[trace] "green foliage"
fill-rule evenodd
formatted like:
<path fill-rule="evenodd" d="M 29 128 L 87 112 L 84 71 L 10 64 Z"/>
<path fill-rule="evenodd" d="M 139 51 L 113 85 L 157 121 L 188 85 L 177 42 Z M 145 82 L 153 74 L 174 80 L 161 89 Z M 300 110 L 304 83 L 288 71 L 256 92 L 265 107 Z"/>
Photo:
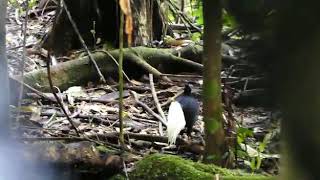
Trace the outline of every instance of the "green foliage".
<path fill-rule="evenodd" d="M 272 136 L 272 133 L 267 133 L 269 134 L 266 134 L 263 140 L 259 145 L 259 151 L 261 152 L 265 151 L 265 149 L 267 145 L 270 141 Z"/>
<path fill-rule="evenodd" d="M 197 9 L 195 12 L 194 16 L 198 17 L 197 18 L 196 20 L 197 24 L 202 25 L 203 25 L 203 10 L 202 3 Z"/>
<path fill-rule="evenodd" d="M 268 155 L 262 153 L 266 150 L 267 145 L 270 141 L 272 134 L 270 133 L 268 133 L 264 138 L 262 142 L 258 142 L 258 145 L 253 148 L 250 146 L 249 145 L 245 145 L 246 149 L 241 148 L 243 149 L 237 151 L 237 155 L 240 157 L 251 160 L 250 161 L 250 167 L 253 172 L 259 169 L 261 169 L 260 168 L 263 158 L 264 158 Z M 246 128 L 240 127 L 238 130 L 237 141 L 239 145 L 242 144 L 244 146 L 243 144 L 248 137 L 253 137 L 253 131 Z"/>
<path fill-rule="evenodd" d="M 253 137 L 253 131 L 247 128 L 241 127 L 238 128 L 237 136 L 237 140 L 238 144 L 240 144 L 244 142 L 247 137 Z"/>
<path fill-rule="evenodd" d="M 196 23 L 199 25 L 203 25 L 204 21 L 203 20 L 203 10 L 202 1 L 198 0 L 190 0 L 190 4 L 189 8 L 186 8 L 186 12 L 189 13 L 188 16 L 196 17 Z M 231 15 L 225 10 L 223 10 L 223 24 L 224 28 L 232 29 L 236 27 L 237 25 L 235 18 Z"/>
<path fill-rule="evenodd" d="M 226 29 L 234 29 L 237 25 L 235 18 L 231 15 L 225 10 L 223 10 L 223 28 Z"/>
<path fill-rule="evenodd" d="M 166 16 L 169 21 L 173 22 L 175 20 L 175 16 L 174 15 L 171 11 L 167 11 Z"/>
<path fill-rule="evenodd" d="M 163 13 L 165 16 L 166 21 L 171 22 L 173 22 L 175 19 L 176 18 L 172 11 L 170 9 L 168 3 L 164 1 L 165 2 L 161 3 L 161 8 L 163 12 Z"/>
<path fill-rule="evenodd" d="M 261 153 L 265 151 L 267 145 L 270 141 L 271 137 L 271 133 L 267 133 L 263 140 L 264 141 L 257 143 L 259 144 L 256 150 L 258 151 L 259 155 L 251 160 L 251 166 L 250 166 L 252 170 L 252 171 L 257 170 L 260 168 L 262 160 Z"/>
<path fill-rule="evenodd" d="M 195 42 L 199 41 L 201 39 L 202 35 L 201 33 L 197 32 L 196 33 L 192 33 L 192 35 L 191 40 Z"/>
<path fill-rule="evenodd" d="M 261 157 L 259 156 L 255 157 L 253 157 L 250 163 L 250 167 L 252 171 L 253 173 L 254 171 L 259 169 L 261 165 Z"/>
<path fill-rule="evenodd" d="M 37 5 L 37 0 L 29 0 L 29 8 L 31 8 L 31 9 Z"/>
<path fill-rule="evenodd" d="M 20 7 L 20 5 L 17 0 L 8 0 L 9 5 L 11 5 L 16 8 Z"/>
<path fill-rule="evenodd" d="M 8 0 L 9 5 L 11 5 L 13 7 L 18 9 L 20 13 L 24 13 L 25 11 L 25 1 L 17 0 Z M 37 6 L 38 2 L 38 0 L 30 0 L 28 1 L 29 5 L 29 7 L 28 5 L 29 9 L 35 8 L 33 7 Z"/>

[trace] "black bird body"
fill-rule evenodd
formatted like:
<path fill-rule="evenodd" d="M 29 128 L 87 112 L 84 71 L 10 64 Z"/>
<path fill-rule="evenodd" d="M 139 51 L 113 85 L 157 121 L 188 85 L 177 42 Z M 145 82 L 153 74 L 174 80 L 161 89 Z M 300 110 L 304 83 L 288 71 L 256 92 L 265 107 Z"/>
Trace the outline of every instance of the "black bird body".
<path fill-rule="evenodd" d="M 192 128 L 197 119 L 199 111 L 199 104 L 197 100 L 191 95 L 191 89 L 189 85 L 187 84 L 184 89 L 184 93 L 171 103 L 168 111 L 167 134 L 168 138 L 168 142 L 170 145 L 175 144 L 178 135 L 185 127 L 187 130 L 187 135 L 190 136 L 192 131 Z"/>
<path fill-rule="evenodd" d="M 175 100 L 181 105 L 184 115 L 186 123 L 187 132 L 188 136 L 190 136 L 192 131 L 192 128 L 194 124 L 197 120 L 199 112 L 199 103 L 197 99 L 193 97 L 191 93 L 191 89 L 189 85 L 187 84 L 184 89 L 184 93 Z"/>

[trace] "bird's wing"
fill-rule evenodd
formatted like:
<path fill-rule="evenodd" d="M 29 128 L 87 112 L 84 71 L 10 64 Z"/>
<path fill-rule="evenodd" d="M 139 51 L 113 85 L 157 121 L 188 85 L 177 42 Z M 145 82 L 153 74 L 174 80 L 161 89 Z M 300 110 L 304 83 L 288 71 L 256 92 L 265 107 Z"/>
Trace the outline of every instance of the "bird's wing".
<path fill-rule="evenodd" d="M 167 132 L 168 138 L 168 142 L 171 146 L 171 144 L 175 144 L 176 140 L 177 137 L 181 130 L 185 127 L 186 123 L 183 111 L 181 105 L 177 102 L 175 101 L 170 104 L 168 115 Z"/>

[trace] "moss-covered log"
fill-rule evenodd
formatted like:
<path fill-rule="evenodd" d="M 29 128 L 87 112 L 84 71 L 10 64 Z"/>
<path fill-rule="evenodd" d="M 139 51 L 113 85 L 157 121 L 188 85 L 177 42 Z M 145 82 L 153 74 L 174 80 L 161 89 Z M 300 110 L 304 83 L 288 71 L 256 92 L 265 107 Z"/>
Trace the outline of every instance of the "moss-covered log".
<path fill-rule="evenodd" d="M 195 180 L 193 179 L 202 180 L 210 180 L 215 179 L 215 176 L 219 176 L 219 179 L 227 180 L 237 180 L 241 179 L 252 180 L 269 180 L 276 179 L 275 177 L 271 176 L 254 175 L 241 172 L 237 170 L 231 170 L 223 168 L 213 165 L 206 165 L 201 163 L 191 162 L 193 161 L 183 159 L 177 156 L 169 155 L 158 154 L 154 154 L 144 158 L 144 159 L 137 163 L 135 170 L 129 174 L 129 179 L 171 179 L 177 180 L 181 179 L 188 180 L 186 179 Z M 121 179 L 121 175 L 113 178 L 116 179 Z"/>
<path fill-rule="evenodd" d="M 6 153 L 1 157 L 8 157 L 8 164 L 12 166 L 9 173 L 13 172 L 23 174 L 12 179 L 84 179 L 84 177 L 89 177 L 93 179 L 104 179 L 119 173 L 123 167 L 122 160 L 119 154 L 120 150 L 107 147 L 108 146 L 97 146 L 93 143 L 80 138 L 66 138 L 63 140 L 56 140 L 53 138 L 37 138 L 33 144 L 28 138 L 22 140 L 29 143 L 27 144 L 6 144 L 1 147 L 1 152 Z M 6 173 L 3 173 L 7 167 L 2 167 L 1 179 L 10 179 Z M 79 141 L 81 142 L 65 143 L 72 141 Z M 12 171 L 13 166 L 16 171 Z M 19 169 L 18 167 L 23 167 L 23 169 Z"/>
<path fill-rule="evenodd" d="M 143 64 L 145 62 L 150 65 L 155 69 L 161 69 L 161 73 L 173 73 L 177 71 L 193 70 L 198 71 L 202 71 L 202 65 L 194 62 L 199 62 L 201 61 L 201 54 L 202 48 L 199 46 L 188 46 L 178 52 L 173 49 L 159 49 L 143 47 L 137 47 L 124 49 L 124 71 L 130 76 L 134 76 L 140 73 L 141 75 L 145 72 L 151 71 L 150 68 Z M 74 60 L 58 64 L 57 66 L 53 66 L 51 69 L 53 84 L 63 90 L 71 86 L 86 84 L 89 81 L 97 81 L 99 78 L 96 71 L 90 61 L 88 55 Z M 96 51 L 93 55 L 95 60 L 104 76 L 107 77 L 113 76 L 117 74 L 117 66 L 110 56 L 104 51 Z M 25 73 L 24 82 L 40 90 L 48 90 L 48 78 L 46 69 L 42 69 L 28 73 Z M 108 51 L 117 61 L 119 53 L 118 50 Z M 185 56 L 195 61 L 191 61 L 184 58 Z M 159 73 L 154 76 L 160 77 Z M 182 55 L 177 57 L 176 54 Z"/>

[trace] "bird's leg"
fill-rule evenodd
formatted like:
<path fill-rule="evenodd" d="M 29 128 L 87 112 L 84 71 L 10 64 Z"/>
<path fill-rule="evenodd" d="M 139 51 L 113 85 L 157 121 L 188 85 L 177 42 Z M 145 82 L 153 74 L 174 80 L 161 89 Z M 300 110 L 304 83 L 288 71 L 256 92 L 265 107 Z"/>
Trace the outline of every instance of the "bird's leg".
<path fill-rule="evenodd" d="M 191 141 L 192 139 L 191 132 L 192 134 L 192 127 L 190 128 L 189 126 L 187 129 L 187 137 L 188 137 L 187 141 Z"/>
<path fill-rule="evenodd" d="M 174 144 L 170 145 L 169 145 L 161 148 L 161 152 L 164 152 L 165 150 L 169 150 L 177 148 L 178 147 Z"/>

